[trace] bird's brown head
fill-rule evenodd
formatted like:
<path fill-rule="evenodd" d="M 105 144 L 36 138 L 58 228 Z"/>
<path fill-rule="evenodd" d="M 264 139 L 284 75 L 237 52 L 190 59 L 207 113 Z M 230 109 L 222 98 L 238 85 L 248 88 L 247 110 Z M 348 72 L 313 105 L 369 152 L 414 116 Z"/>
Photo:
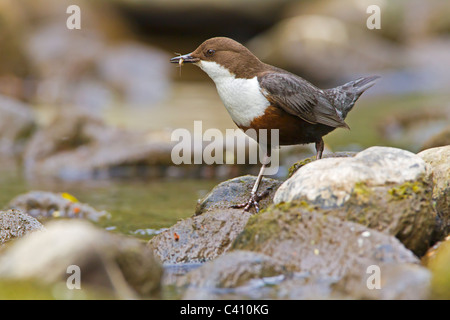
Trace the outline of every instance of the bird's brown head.
<path fill-rule="evenodd" d="M 244 46 L 238 42 L 226 37 L 215 37 L 205 41 L 194 51 L 188 54 L 175 57 L 169 61 L 173 63 L 192 63 L 198 66 L 203 70 L 214 80 L 218 74 L 217 65 L 229 71 L 230 73 L 239 78 L 252 78 L 254 73 L 258 71 L 263 64 L 259 59 Z"/>

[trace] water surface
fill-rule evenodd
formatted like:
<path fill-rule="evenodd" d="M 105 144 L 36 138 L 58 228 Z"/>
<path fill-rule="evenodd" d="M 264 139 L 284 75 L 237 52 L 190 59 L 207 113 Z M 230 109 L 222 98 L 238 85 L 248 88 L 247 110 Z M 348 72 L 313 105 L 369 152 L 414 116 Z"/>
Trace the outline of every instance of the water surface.
<path fill-rule="evenodd" d="M 194 215 L 197 200 L 205 195 L 218 182 L 213 180 L 175 180 L 163 179 L 143 181 L 130 180 L 122 181 L 90 181 L 73 183 L 49 181 L 27 181 L 23 178 L 20 168 L 9 165 L 0 169 L 0 208 L 6 208 L 10 200 L 20 194 L 35 190 L 58 192 L 67 192 L 74 196 L 81 202 L 86 203 L 98 210 L 107 210 L 112 216 L 97 223 L 108 230 L 134 236 L 145 240 L 149 239 L 163 228 L 168 228 L 179 220 Z"/>

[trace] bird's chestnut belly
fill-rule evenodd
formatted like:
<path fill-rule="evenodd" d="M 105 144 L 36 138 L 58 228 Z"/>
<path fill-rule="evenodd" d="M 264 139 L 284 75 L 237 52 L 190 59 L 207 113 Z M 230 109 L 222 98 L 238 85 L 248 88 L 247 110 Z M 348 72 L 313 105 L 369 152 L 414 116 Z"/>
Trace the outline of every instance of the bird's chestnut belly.
<path fill-rule="evenodd" d="M 291 145 L 311 143 L 320 141 L 322 137 L 335 129 L 336 128 L 320 124 L 312 124 L 303 120 L 296 116 L 292 115 L 277 107 L 271 105 L 268 107 L 263 115 L 252 120 L 252 121 L 248 127 L 239 126 L 242 130 L 253 129 L 258 133 L 258 129 L 265 129 L 270 130 L 275 129 L 279 129 L 279 145 Z M 269 139 L 271 135 L 269 131 L 268 135 Z"/>

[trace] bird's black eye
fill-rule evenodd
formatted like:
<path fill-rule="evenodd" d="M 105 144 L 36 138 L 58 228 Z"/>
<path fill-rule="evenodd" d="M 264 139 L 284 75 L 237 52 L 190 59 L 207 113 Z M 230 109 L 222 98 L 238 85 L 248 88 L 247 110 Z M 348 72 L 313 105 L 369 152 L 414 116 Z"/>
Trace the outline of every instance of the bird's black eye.
<path fill-rule="evenodd" d="M 215 52 L 216 51 L 212 49 L 208 49 L 206 52 L 206 55 L 209 56 L 213 56 Z"/>

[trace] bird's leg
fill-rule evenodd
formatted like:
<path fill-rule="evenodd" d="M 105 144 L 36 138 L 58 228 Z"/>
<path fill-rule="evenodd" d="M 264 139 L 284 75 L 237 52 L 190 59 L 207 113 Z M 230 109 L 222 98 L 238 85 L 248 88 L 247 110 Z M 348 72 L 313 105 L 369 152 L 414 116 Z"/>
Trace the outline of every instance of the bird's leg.
<path fill-rule="evenodd" d="M 315 143 L 316 153 L 316 160 L 318 160 L 322 158 L 322 156 L 324 148 L 324 142 L 322 138 L 320 140 Z"/>
<path fill-rule="evenodd" d="M 269 189 L 258 195 L 257 192 L 259 188 L 259 186 L 264 174 L 264 169 L 265 169 L 268 158 L 267 154 L 264 159 L 263 163 L 257 178 L 251 192 L 250 198 L 246 203 L 230 206 L 233 208 L 244 208 L 244 211 L 248 212 L 251 208 L 251 207 L 255 207 L 256 213 L 260 212 L 259 211 L 259 201 L 261 200 L 269 194 Z"/>

